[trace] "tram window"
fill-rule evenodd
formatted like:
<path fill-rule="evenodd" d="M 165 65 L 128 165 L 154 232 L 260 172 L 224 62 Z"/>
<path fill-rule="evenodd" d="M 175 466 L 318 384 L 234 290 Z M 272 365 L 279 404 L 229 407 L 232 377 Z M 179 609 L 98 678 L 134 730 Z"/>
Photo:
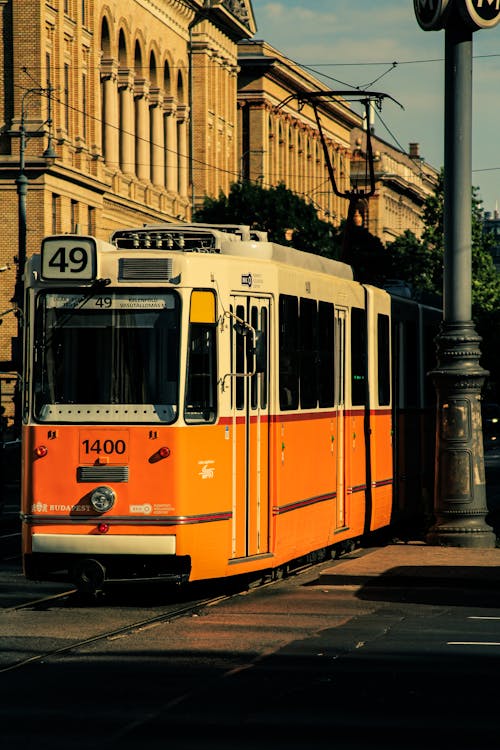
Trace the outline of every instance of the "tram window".
<path fill-rule="evenodd" d="M 377 340 L 378 362 L 378 402 L 380 406 L 390 404 L 390 349 L 389 326 L 389 319 L 388 315 L 382 314 L 378 314 L 377 319 Z"/>
<path fill-rule="evenodd" d="M 365 310 L 353 307 L 351 311 L 351 399 L 352 405 L 366 405 L 366 358 L 367 352 L 366 329 L 366 315 Z"/>
<path fill-rule="evenodd" d="M 135 297 L 131 294 L 110 294 L 103 304 L 103 298 L 90 296 L 82 299 L 81 294 L 54 294 L 40 295 L 36 312 L 37 318 L 35 349 L 35 375 L 34 379 L 35 411 L 37 418 L 44 419 L 48 407 L 57 405 L 63 417 L 69 413 L 64 408 L 75 404 L 92 406 L 97 414 L 109 413 L 97 408 L 101 405 L 116 405 L 121 408 L 113 410 L 117 421 L 124 417 L 126 405 L 154 405 L 167 421 L 173 421 L 177 413 L 179 370 L 179 306 L 177 295 L 143 295 L 135 308 Z"/>
<path fill-rule="evenodd" d="M 279 306 L 279 384 L 280 406 L 282 410 L 298 409 L 299 393 L 298 343 L 298 298 L 287 295 L 280 295 Z"/>
<path fill-rule="evenodd" d="M 258 376 L 256 372 L 251 378 L 251 407 L 255 409 L 258 405 Z M 258 329 L 258 308 L 253 304 L 251 308 L 250 323 L 252 327 L 256 332 Z M 255 368 L 255 352 L 251 351 L 249 353 L 248 362 L 252 372 Z M 247 336 L 248 343 L 247 352 L 252 343 L 252 335 Z"/>
<path fill-rule="evenodd" d="M 403 326 L 404 367 L 403 375 L 404 383 L 404 405 L 407 407 L 415 407 L 418 403 L 418 353 L 419 349 L 417 337 L 417 325 L 415 320 L 404 321 Z"/>
<path fill-rule="evenodd" d="M 267 391 L 268 376 L 268 360 L 267 356 L 268 346 L 268 312 L 266 308 L 261 308 L 260 338 L 260 345 L 261 349 L 264 354 L 263 358 L 263 367 L 260 378 L 261 386 L 261 408 L 267 408 L 268 390 Z"/>
<path fill-rule="evenodd" d="M 187 372 L 185 414 L 185 421 L 189 423 L 213 422 L 216 417 L 216 330 L 215 325 L 210 324 L 190 323 L 190 329 Z"/>
<path fill-rule="evenodd" d="M 316 300 L 300 298 L 299 340 L 300 372 L 299 376 L 300 392 L 300 402 L 301 408 L 317 408 L 318 395 L 317 390 L 318 321 L 317 306 Z"/>
<path fill-rule="evenodd" d="M 244 409 L 245 377 L 240 376 L 246 372 L 245 366 L 246 352 L 246 336 L 242 329 L 237 326 L 234 327 L 235 343 L 235 371 L 237 375 L 233 380 L 236 395 L 235 400 L 236 408 L 240 410 Z M 241 320 L 246 320 L 245 309 L 243 305 L 236 306 L 236 316 Z"/>
<path fill-rule="evenodd" d="M 318 358 L 318 394 L 320 407 L 328 407 L 334 405 L 334 309 L 333 304 L 324 302 L 319 302 L 318 313 L 318 327 L 319 335 Z"/>

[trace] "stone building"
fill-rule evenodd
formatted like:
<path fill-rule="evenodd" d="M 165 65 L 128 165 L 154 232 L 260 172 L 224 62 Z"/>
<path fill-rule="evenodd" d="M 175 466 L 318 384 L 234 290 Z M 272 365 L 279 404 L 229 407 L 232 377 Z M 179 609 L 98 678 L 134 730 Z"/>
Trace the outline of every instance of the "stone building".
<path fill-rule="evenodd" d="M 232 183 L 242 179 L 257 180 L 264 188 L 282 183 L 316 207 L 319 217 L 338 225 L 347 214 L 348 202 L 332 190 L 312 103 L 298 100 L 297 94 L 325 89 L 320 81 L 265 42 L 251 40 L 257 30 L 251 0 L 0 0 L 0 195 L 3 223 L 0 243 L 0 401 L 11 424 L 14 410 L 12 399 L 20 360 L 18 308 L 22 305 L 20 267 L 47 234 L 81 232 L 107 239 L 115 229 L 157 222 L 188 221 L 205 196 L 217 197 L 221 191 L 227 194 Z M 405 157 L 381 142 L 377 195 L 362 211 L 369 230 L 385 241 L 407 228 L 417 229 L 423 198 L 432 181 L 432 170 L 419 159 Z M 318 101 L 318 112 L 339 191 L 346 192 L 359 182 L 357 140 L 362 131 L 362 120 L 344 99 L 327 97 Z M 389 171 L 400 176 L 389 180 Z"/>
<path fill-rule="evenodd" d="M 372 133 L 371 137 L 374 161 L 375 194 L 368 199 L 360 199 L 357 206 L 356 220 L 376 236 L 385 244 L 392 241 L 406 230 L 410 230 L 418 239 L 424 230 L 422 215 L 426 198 L 434 193 L 439 171 L 430 165 L 420 156 L 418 143 L 409 143 L 409 151 L 406 153 L 389 144 Z M 351 184 L 353 189 L 362 190 L 368 193 L 370 188 L 366 164 L 366 130 L 358 127 L 351 130 Z"/>
<path fill-rule="evenodd" d="M 300 102 L 296 95 L 303 91 L 312 92 L 326 89 L 318 80 L 263 40 L 243 40 L 238 44 L 239 52 L 238 114 L 240 178 L 260 182 L 264 188 L 282 183 L 317 208 L 319 217 L 336 225 L 347 215 L 347 200 L 334 194 L 329 177 L 315 114 L 311 102 Z M 316 102 L 338 188 L 342 193 L 350 188 L 350 136 L 352 129 L 361 125 L 361 119 L 346 102 L 337 97 L 325 97 Z"/>
<path fill-rule="evenodd" d="M 0 197 L 4 222 L 0 239 L 0 396 L 9 411 L 19 354 L 18 322 L 14 313 L 19 302 L 19 264 L 39 247 L 44 235 L 79 231 L 105 239 L 118 227 L 191 219 L 191 206 L 205 194 L 226 193 L 238 174 L 237 139 L 237 42 L 256 32 L 250 0 L 5 0 L 0 0 Z M 18 226 L 24 216 L 24 231 Z"/>

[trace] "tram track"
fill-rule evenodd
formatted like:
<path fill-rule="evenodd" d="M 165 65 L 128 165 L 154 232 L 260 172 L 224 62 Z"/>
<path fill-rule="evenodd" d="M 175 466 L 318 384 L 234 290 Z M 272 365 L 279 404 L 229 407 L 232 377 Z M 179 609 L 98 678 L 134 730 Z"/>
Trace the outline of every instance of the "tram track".
<path fill-rule="evenodd" d="M 188 600 L 186 590 L 181 594 L 182 600 L 160 608 L 143 597 L 143 589 L 136 590 L 138 596 L 111 596 L 108 607 L 101 605 L 106 605 L 106 596 L 101 600 L 81 599 L 82 595 L 76 587 L 14 604 L 0 612 L 0 619 L 6 627 L 5 633 L 11 630 L 13 639 L 25 637 L 29 640 L 29 649 L 40 639 L 56 639 L 60 637 L 57 618 L 61 618 L 60 627 L 75 627 L 75 621 L 63 613 L 88 609 L 88 621 L 92 627 L 92 612 L 105 615 L 108 619 L 126 619 L 127 615 L 121 612 L 121 607 L 133 608 L 139 616 L 142 609 L 152 606 L 157 610 L 148 616 L 137 617 L 130 622 L 124 622 L 83 638 L 74 637 L 63 645 L 43 649 L 38 653 L 25 654 L 20 658 L 0 664 L 0 674 L 6 674 L 55 657 L 60 657 L 93 644 L 130 636 L 150 627 L 200 613 L 204 608 L 214 606 L 238 596 L 248 594 L 257 589 L 277 584 L 285 578 L 300 576 L 315 567 L 327 561 L 329 557 L 318 553 L 296 562 L 292 569 L 287 566 L 283 570 L 245 579 L 237 586 L 235 580 L 219 582 L 219 589 L 213 582 L 209 586 L 209 594 L 200 596 L 206 584 L 194 583 L 190 593 L 199 595 Z M 20 629 L 9 618 L 22 613 L 32 614 L 32 620 L 23 622 Z M 38 613 L 60 613 L 44 623 L 45 630 L 40 633 Z M 10 653 L 18 652 L 16 646 Z"/>
<path fill-rule="evenodd" d="M 44 651 L 6 665 L 0 668 L 0 674 L 8 673 L 35 663 L 40 663 L 47 659 L 77 650 L 82 647 L 102 641 L 132 634 L 158 623 L 169 622 L 191 614 L 195 614 L 201 609 L 208 606 L 212 606 L 229 599 L 236 594 L 223 594 L 193 601 L 183 605 L 174 607 L 155 615 L 137 620 L 93 635 L 86 638 L 74 640 L 66 645 Z M 5 610 L 6 613 L 30 609 L 43 603 L 48 605 L 63 598 L 67 598 L 79 594 L 75 589 L 18 605 Z"/>

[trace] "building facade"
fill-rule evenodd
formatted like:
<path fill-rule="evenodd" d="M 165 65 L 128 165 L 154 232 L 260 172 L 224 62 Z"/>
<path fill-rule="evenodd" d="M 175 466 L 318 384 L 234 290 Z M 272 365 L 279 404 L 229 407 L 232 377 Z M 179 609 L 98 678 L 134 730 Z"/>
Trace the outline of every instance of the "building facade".
<path fill-rule="evenodd" d="M 48 233 L 88 232 L 104 239 L 120 227 L 190 219 L 192 206 L 200 196 L 226 191 L 237 176 L 237 42 L 255 32 L 251 0 L 0 0 L 0 69 L 0 197 L 3 209 L 3 229 L 0 239 L 0 395 L 8 416 L 19 356 L 20 267 Z"/>
<path fill-rule="evenodd" d="M 265 42 L 252 39 L 257 29 L 250 0 L 0 0 L 0 198 L 3 210 L 3 224 L 0 242 L 0 397 L 2 431 L 13 422 L 15 385 L 20 362 L 20 334 L 22 327 L 22 270 L 25 259 L 39 248 L 44 235 L 77 232 L 108 239 L 113 230 L 150 223 L 187 222 L 206 196 L 216 197 L 238 180 L 250 179 L 268 188 L 282 183 L 316 207 L 319 217 L 337 226 L 347 215 L 348 201 L 333 191 L 317 121 L 319 116 L 338 192 L 347 193 L 360 184 L 362 119 L 342 97 L 318 98 L 316 114 L 310 100 L 300 100 L 300 93 L 325 90 L 320 81 Z M 423 201 L 432 184 L 432 170 L 419 158 L 408 157 L 379 141 L 376 197 L 360 205 L 362 220 L 373 234 L 386 242 L 409 227 L 419 236 Z"/>
<path fill-rule="evenodd" d="M 375 193 L 368 199 L 360 198 L 357 205 L 356 221 L 366 227 L 370 233 L 378 237 L 385 244 L 393 241 L 406 230 L 411 231 L 417 238 L 421 237 L 424 228 L 423 219 L 423 210 L 426 199 L 435 192 L 439 171 L 430 165 L 420 156 L 418 143 L 410 143 L 408 154 L 385 142 L 372 132 L 371 139 L 373 153 L 374 183 Z M 367 145 L 367 134 L 365 129 L 357 127 L 351 130 L 351 185 L 353 190 L 364 191 L 365 195 L 370 192 L 369 172 L 366 161 Z"/>
<path fill-rule="evenodd" d="M 311 102 L 300 101 L 300 93 L 319 91 L 325 88 L 319 81 L 264 41 L 244 39 L 239 45 L 238 113 L 240 178 L 259 182 L 264 187 L 272 187 L 281 183 L 317 208 L 319 218 L 337 225 L 347 214 L 348 202 L 334 193 L 330 180 L 316 117 Z M 346 102 L 337 97 L 326 97 L 317 100 L 317 107 L 338 189 L 342 193 L 350 188 L 350 132 L 361 123 L 361 119 Z"/>

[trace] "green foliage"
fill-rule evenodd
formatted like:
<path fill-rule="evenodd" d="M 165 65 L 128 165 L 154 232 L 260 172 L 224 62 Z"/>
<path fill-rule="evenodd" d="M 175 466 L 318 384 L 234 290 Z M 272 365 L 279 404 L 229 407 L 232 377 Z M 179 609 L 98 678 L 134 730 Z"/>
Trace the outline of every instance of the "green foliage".
<path fill-rule="evenodd" d="M 342 227 L 346 234 L 344 238 L 344 247 L 341 259 L 353 268 L 354 277 L 360 282 L 383 286 L 388 274 L 388 253 L 379 238 L 371 234 L 365 227 L 352 225 L 348 227 L 344 223 Z"/>
<path fill-rule="evenodd" d="M 301 250 L 333 258 L 337 258 L 340 241 L 338 231 L 330 224 L 319 219 L 313 205 L 307 202 L 288 189 L 283 184 L 267 189 L 249 181 L 232 184 L 228 197 L 221 193 L 218 199 L 206 197 L 202 207 L 194 214 L 194 220 L 207 223 L 234 223 L 248 225 L 253 229 L 267 231 L 270 240 L 280 244 L 292 246 Z"/>
<path fill-rule="evenodd" d="M 202 207 L 195 213 L 194 220 L 209 223 L 227 223 L 246 224 L 255 229 L 267 231 L 271 241 L 328 257 L 339 258 L 352 265 L 356 280 L 383 286 L 388 279 L 405 280 L 419 297 L 426 300 L 441 298 L 443 285 L 444 232 L 443 228 L 444 206 L 444 176 L 441 170 L 434 194 L 429 196 L 424 207 L 424 231 L 420 240 L 408 230 L 386 247 L 363 227 L 357 227 L 345 222 L 337 229 L 319 219 L 315 208 L 281 184 L 268 190 L 248 181 L 232 184 L 228 197 L 221 193 L 218 199 L 206 198 Z M 472 235 L 471 239 L 472 287 L 472 312 L 478 333 L 482 336 L 482 365 L 491 372 L 489 387 L 491 391 L 500 381 L 500 277 L 494 266 L 490 250 L 493 243 L 492 238 L 483 233 L 481 203 L 477 196 L 477 189 L 473 188 L 471 201 Z"/>
<path fill-rule="evenodd" d="M 476 329 L 483 340 L 481 346 L 482 356 L 481 365 L 491 372 L 488 387 L 493 392 L 500 381 L 500 349 L 497 344 L 500 339 L 500 276 L 495 268 L 491 253 L 493 238 L 483 232 L 481 202 L 478 197 L 478 189 L 473 187 L 471 201 L 471 275 L 472 315 L 476 325 Z M 390 257 L 390 267 L 392 276 L 409 282 L 417 293 L 429 292 L 441 295 L 443 287 L 444 233 L 443 225 L 444 209 L 444 176 L 442 170 L 435 191 L 426 201 L 423 215 L 425 227 L 420 241 L 408 230 L 387 247 Z"/>
<path fill-rule="evenodd" d="M 390 272 L 392 276 L 410 282 L 416 292 L 428 292 L 441 295 L 443 286 L 444 238 L 443 220 L 444 214 L 444 178 L 441 170 L 434 195 L 429 196 L 425 204 L 423 215 L 425 228 L 420 241 L 408 230 L 387 247 L 390 258 Z M 471 203 L 472 234 L 471 238 L 472 296 L 473 315 L 477 322 L 500 306 L 500 278 L 494 266 L 490 250 L 492 245 L 492 239 L 483 233 L 481 203 L 477 196 L 477 189 L 473 187 Z"/>

